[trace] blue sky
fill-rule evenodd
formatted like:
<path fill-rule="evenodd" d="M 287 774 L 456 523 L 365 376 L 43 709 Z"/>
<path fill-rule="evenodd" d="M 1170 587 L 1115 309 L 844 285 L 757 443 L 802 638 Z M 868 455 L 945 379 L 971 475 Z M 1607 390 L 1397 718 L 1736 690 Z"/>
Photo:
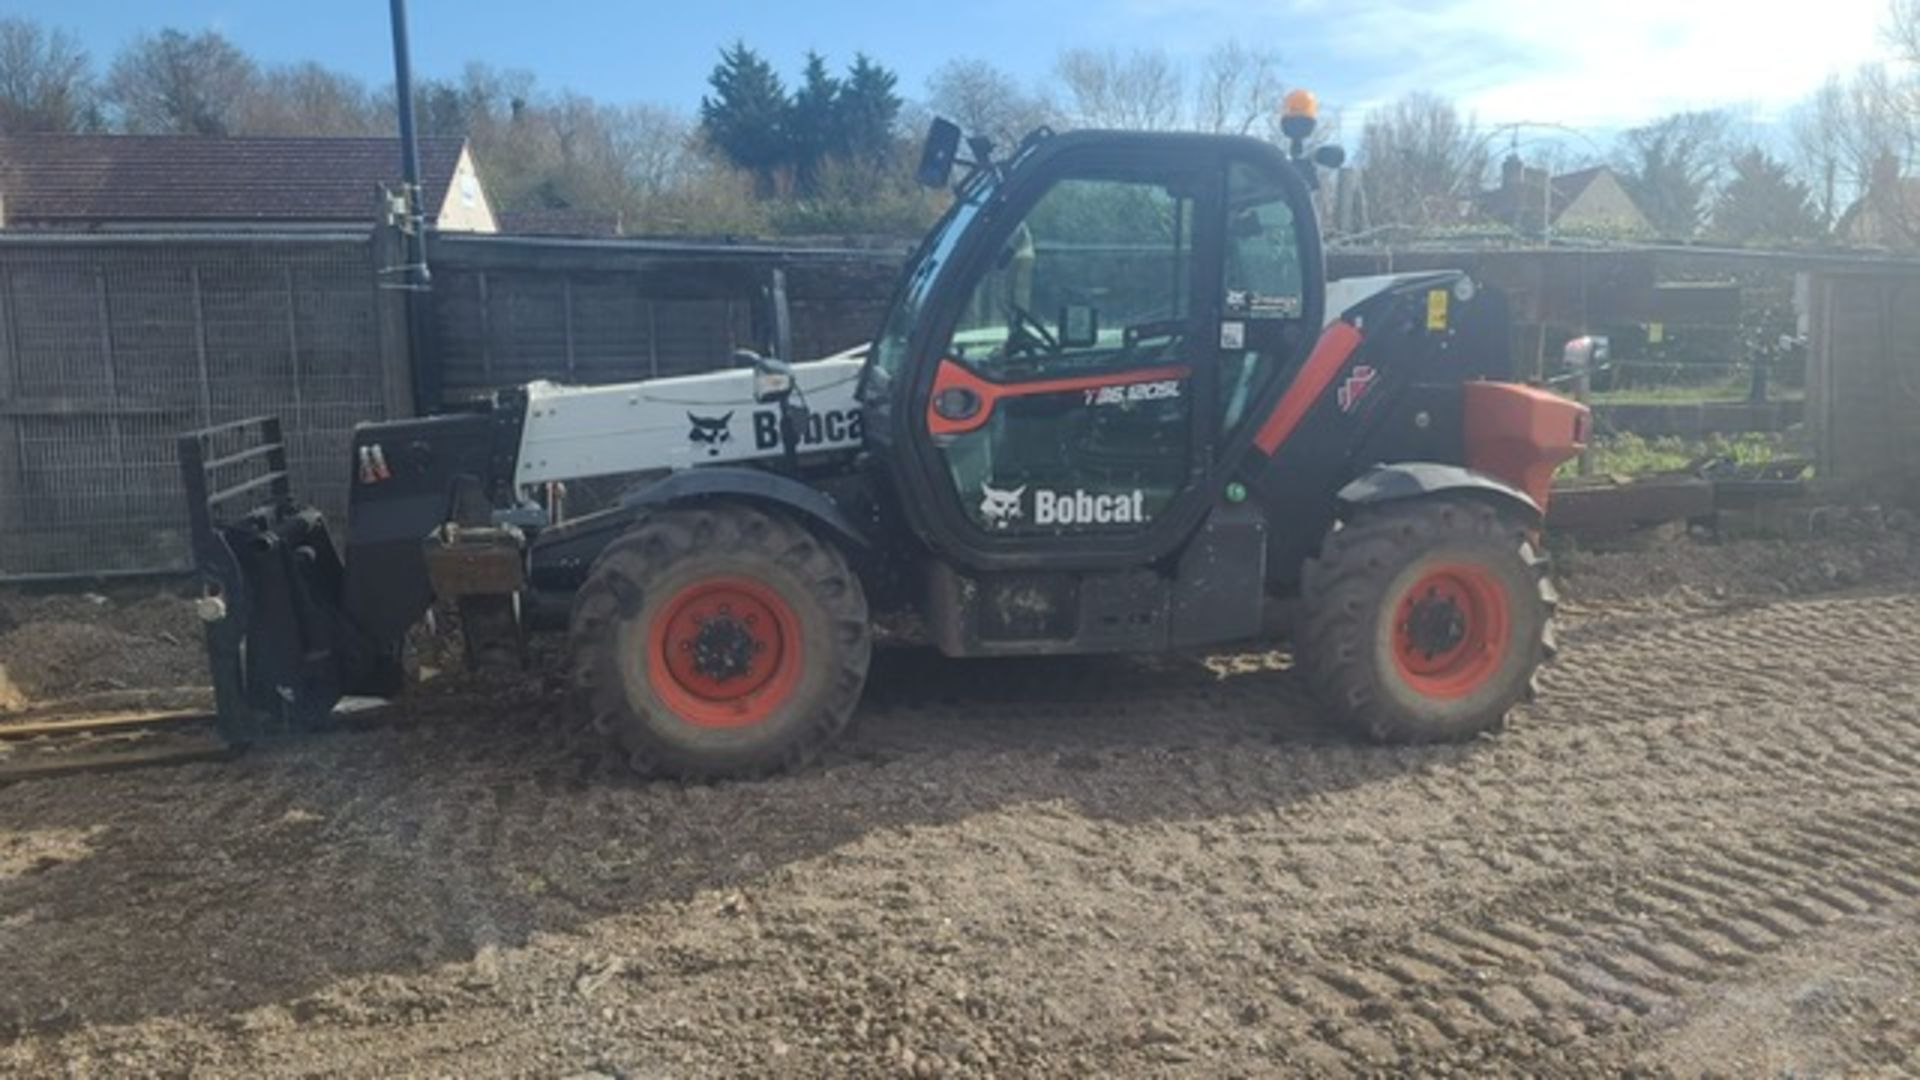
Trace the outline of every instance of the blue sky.
<path fill-rule="evenodd" d="M 1831 73 L 1878 57 L 1885 0 L 1824 0 L 1816 5 L 1788 5 L 1778 0 L 1425 0 L 999 0 L 856 2 L 852 0 L 642 2 L 638 0 L 412 0 L 416 70 L 425 75 L 453 74 L 467 60 L 530 69 L 549 90 L 568 87 L 612 102 L 651 101 L 692 109 L 720 44 L 742 37 L 792 74 L 807 48 L 819 49 L 838 67 L 861 49 L 897 70 L 910 97 L 919 95 L 930 72 L 956 55 L 986 58 L 1031 83 L 1044 81 L 1059 48 L 1067 44 L 1119 49 L 1152 46 L 1195 59 L 1227 37 L 1280 53 L 1290 82 L 1311 86 L 1350 117 L 1411 89 L 1431 90 L 1461 100 L 1485 123 L 1548 119 L 1603 133 L 1672 109 L 1733 104 L 1763 124 Z M 379 82 L 392 76 L 383 0 L 140 0 L 11 0 L 9 11 L 74 31 L 103 63 L 133 34 L 166 26 L 216 29 L 268 62 L 314 59 Z"/>

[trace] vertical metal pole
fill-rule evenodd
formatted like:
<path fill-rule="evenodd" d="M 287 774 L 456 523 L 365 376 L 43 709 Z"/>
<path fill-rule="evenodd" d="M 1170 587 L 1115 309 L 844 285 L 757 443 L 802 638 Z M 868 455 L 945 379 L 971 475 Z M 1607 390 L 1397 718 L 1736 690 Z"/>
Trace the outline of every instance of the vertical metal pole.
<path fill-rule="evenodd" d="M 405 0 L 390 0 L 390 8 L 395 74 L 396 98 L 402 157 L 402 166 L 410 221 L 417 226 L 422 215 L 420 166 L 414 112 L 413 88 Z M 420 233 L 416 230 L 410 233 L 410 253 L 411 269 L 416 273 L 425 261 L 420 256 Z"/>
<path fill-rule="evenodd" d="M 775 267 L 770 272 L 769 297 L 771 321 L 772 353 L 776 358 L 789 362 L 795 362 L 790 306 L 786 275 L 783 268 Z"/>
<path fill-rule="evenodd" d="M 286 310 L 286 332 L 290 366 L 290 390 L 294 429 L 304 433 L 309 428 L 304 413 L 304 398 L 298 322 L 298 302 L 293 268 L 290 264 L 283 269 Z"/>
<path fill-rule="evenodd" d="M 197 386 L 202 426 L 212 426 L 212 382 L 208 351 L 208 339 L 201 269 L 197 263 L 190 269 L 194 315 Z"/>
<path fill-rule="evenodd" d="M 425 306 L 419 295 L 430 287 L 417 134 L 415 124 L 413 87 L 405 0 L 389 0 L 395 72 L 395 89 L 407 213 L 405 226 L 407 271 L 404 275 L 408 354 L 412 368 L 415 410 L 429 410 L 438 404 L 438 385 L 432 368 L 439 358 L 427 356 L 423 350 Z"/>
<path fill-rule="evenodd" d="M 125 451 L 121 416 L 124 408 L 120 398 L 109 286 L 105 264 L 95 267 L 97 307 L 105 375 L 106 399 L 102 406 L 107 419 L 110 441 L 110 463 L 116 477 L 123 476 L 132 464 Z M 129 485 L 110 480 L 102 484 L 102 494 L 112 492 L 122 517 L 114 524 L 124 528 L 131 523 L 135 516 L 130 503 Z"/>

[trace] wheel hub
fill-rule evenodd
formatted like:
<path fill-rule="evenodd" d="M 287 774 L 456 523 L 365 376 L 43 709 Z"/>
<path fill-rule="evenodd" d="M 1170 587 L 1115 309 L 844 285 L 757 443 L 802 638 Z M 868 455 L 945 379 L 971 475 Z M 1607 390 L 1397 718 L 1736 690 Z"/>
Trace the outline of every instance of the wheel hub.
<path fill-rule="evenodd" d="M 729 605 L 722 604 L 716 614 L 708 615 L 694 615 L 694 621 L 697 628 L 690 639 L 681 639 L 680 648 L 690 652 L 694 671 L 717 683 L 725 683 L 750 673 L 755 656 L 766 647 L 754 638 L 751 627 L 759 618 L 751 614 L 736 619 Z"/>
<path fill-rule="evenodd" d="M 726 576 L 700 580 L 676 590 L 660 607 L 648 630 L 647 647 L 648 681 L 680 718 L 696 726 L 739 727 L 759 722 L 773 715 L 799 682 L 803 644 L 796 615 L 786 599 L 764 583 L 745 577 Z"/>
<path fill-rule="evenodd" d="M 1430 659 L 1454 649 L 1466 638 L 1467 615 L 1454 597 L 1441 594 L 1437 587 L 1430 587 L 1427 593 L 1414 601 L 1404 629 L 1413 648 Z"/>

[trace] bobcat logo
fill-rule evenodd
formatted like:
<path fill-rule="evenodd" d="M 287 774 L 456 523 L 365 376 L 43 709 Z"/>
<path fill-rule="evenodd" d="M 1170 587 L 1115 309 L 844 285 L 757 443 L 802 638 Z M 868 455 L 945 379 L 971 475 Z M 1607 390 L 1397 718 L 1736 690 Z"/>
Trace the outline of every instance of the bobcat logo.
<path fill-rule="evenodd" d="M 730 423 L 734 413 L 731 411 L 717 418 L 699 416 L 690 412 L 687 415 L 691 425 L 688 435 L 689 442 L 706 445 L 708 456 L 718 456 L 721 452 L 721 445 L 731 440 Z"/>
<path fill-rule="evenodd" d="M 997 490 L 983 482 L 981 487 L 982 495 L 980 510 L 987 524 L 999 529 L 1004 529 L 1022 518 L 1022 499 L 1027 489 L 1026 484 L 1012 490 Z"/>

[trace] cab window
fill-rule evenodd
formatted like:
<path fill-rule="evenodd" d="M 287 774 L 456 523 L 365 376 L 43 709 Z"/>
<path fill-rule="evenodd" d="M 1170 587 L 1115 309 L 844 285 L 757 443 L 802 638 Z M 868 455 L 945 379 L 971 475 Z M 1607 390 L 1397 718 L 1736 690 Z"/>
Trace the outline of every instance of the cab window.
<path fill-rule="evenodd" d="M 1067 376 L 1162 362 L 1185 333 L 1188 312 L 1194 201 L 1164 185 L 1125 179 L 1066 179 L 1049 190 L 1011 232 L 972 291 L 951 336 L 946 354 L 993 380 Z"/>
<path fill-rule="evenodd" d="M 1219 400 L 1221 429 L 1230 433 L 1245 419 L 1247 407 L 1299 347 L 1305 328 L 1300 325 L 1305 309 L 1305 284 L 1295 216 L 1280 183 L 1250 165 L 1235 162 L 1228 169 L 1223 311 L 1227 321 L 1240 325 L 1238 348 L 1223 349 Z"/>

